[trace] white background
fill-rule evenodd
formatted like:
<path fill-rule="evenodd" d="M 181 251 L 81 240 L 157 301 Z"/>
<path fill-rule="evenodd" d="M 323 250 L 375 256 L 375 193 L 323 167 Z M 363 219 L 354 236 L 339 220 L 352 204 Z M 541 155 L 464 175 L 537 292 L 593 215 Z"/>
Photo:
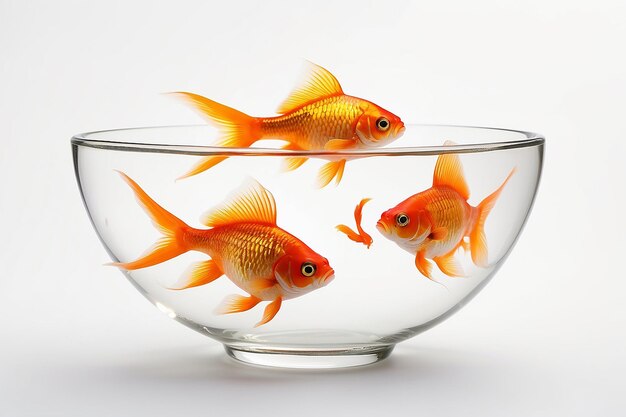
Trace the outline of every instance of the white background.
<path fill-rule="evenodd" d="M 345 1 L 286 2 L 0 1 L 0 416 L 115 416 L 138 415 L 380 415 L 555 416 L 624 415 L 626 362 L 625 250 L 626 60 L 626 4 L 622 1 Z M 375 366 L 331 372 L 278 371 L 244 366 L 227 360 L 219 344 L 167 318 L 147 302 L 116 270 L 100 267 L 108 259 L 84 212 L 73 174 L 69 138 L 76 132 L 110 128 L 202 122 L 195 113 L 158 93 L 176 90 L 192 90 L 231 104 L 250 114 L 270 114 L 296 81 L 304 58 L 325 66 L 337 75 L 347 93 L 366 97 L 401 114 L 406 122 L 483 125 L 535 130 L 547 136 L 544 174 L 535 208 L 515 250 L 491 284 L 474 301 L 447 322 L 398 346 L 391 358 Z"/>

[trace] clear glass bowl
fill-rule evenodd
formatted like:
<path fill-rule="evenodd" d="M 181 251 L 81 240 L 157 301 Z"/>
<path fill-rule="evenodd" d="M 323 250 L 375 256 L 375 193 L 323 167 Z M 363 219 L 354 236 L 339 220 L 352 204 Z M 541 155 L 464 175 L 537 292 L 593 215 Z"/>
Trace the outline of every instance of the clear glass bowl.
<path fill-rule="evenodd" d="M 192 227 L 203 228 L 199 216 L 222 202 L 247 179 L 254 178 L 275 196 L 278 226 L 291 233 L 328 259 L 335 272 L 335 279 L 327 285 L 296 298 L 285 300 L 274 320 L 256 328 L 266 302 L 242 313 L 222 315 L 214 311 L 224 298 L 232 294 L 248 295 L 225 276 L 203 286 L 177 291 L 170 289 L 191 263 L 209 259 L 204 253 L 189 252 L 163 263 L 147 268 L 122 272 L 145 297 L 173 319 L 224 344 L 229 355 L 244 362 L 274 366 L 323 368 L 361 365 L 375 362 L 388 356 L 395 345 L 442 322 L 473 298 L 493 277 L 513 247 L 532 208 L 542 169 L 544 142 L 542 135 L 514 130 L 456 126 L 408 125 L 405 134 L 390 147 L 368 150 L 320 152 L 280 150 L 281 142 L 264 141 L 249 149 L 206 147 L 217 139 L 218 131 L 208 125 L 124 129 L 80 134 L 72 138 L 75 171 L 84 203 L 98 236 L 114 261 L 128 262 L 141 256 L 161 235 L 138 204 L 131 190 L 114 170 L 128 174 L 159 204 Z M 462 249 L 454 256 L 465 270 L 465 277 L 447 277 L 435 265 L 431 282 L 416 269 L 414 256 L 380 234 L 376 227 L 382 213 L 410 196 L 432 187 L 434 167 L 439 154 L 458 153 L 470 191 L 469 204 L 474 206 L 499 187 L 513 168 L 517 170 L 505 187 L 485 223 L 489 266 L 477 267 Z M 318 189 L 314 179 L 325 158 L 339 156 L 348 159 L 341 184 Z M 374 238 L 370 248 L 352 241 L 334 228 L 341 223 L 355 228 L 354 207 L 365 196 L 372 199 L 363 209 L 362 227 Z M 177 181 L 201 156 L 226 155 L 230 158 L 198 176 Z M 295 172 L 280 171 L 284 157 L 305 156 L 311 159 Z M 458 145 L 441 146 L 448 139 Z"/>

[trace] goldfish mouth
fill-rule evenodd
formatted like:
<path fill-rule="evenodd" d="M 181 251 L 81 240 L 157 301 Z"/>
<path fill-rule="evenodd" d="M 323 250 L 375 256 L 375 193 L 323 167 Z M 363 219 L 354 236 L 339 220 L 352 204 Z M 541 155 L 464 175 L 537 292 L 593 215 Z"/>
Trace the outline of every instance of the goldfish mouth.
<path fill-rule="evenodd" d="M 334 278 L 334 275 L 335 273 L 333 269 L 331 269 L 321 278 L 321 282 L 324 284 L 327 284 L 331 282 Z"/>
<path fill-rule="evenodd" d="M 389 233 L 389 229 L 387 225 L 383 222 L 380 220 L 379 220 L 376 225 L 377 229 L 382 232 L 385 233 Z"/>
<path fill-rule="evenodd" d="M 406 129 L 404 123 L 401 122 L 396 128 L 394 134 L 394 135 L 396 138 L 400 136 L 404 133 Z"/>

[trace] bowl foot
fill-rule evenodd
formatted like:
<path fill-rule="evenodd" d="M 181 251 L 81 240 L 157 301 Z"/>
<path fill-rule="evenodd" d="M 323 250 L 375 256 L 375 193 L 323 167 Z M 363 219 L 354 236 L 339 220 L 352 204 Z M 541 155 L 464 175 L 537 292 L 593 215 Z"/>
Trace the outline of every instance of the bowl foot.
<path fill-rule="evenodd" d="M 361 366 L 376 363 L 388 357 L 395 345 L 379 346 L 368 348 L 341 349 L 335 350 L 292 350 L 263 348 L 263 349 L 224 345 L 226 351 L 228 355 L 238 361 L 248 364 L 260 366 L 302 369 L 328 369 Z"/>

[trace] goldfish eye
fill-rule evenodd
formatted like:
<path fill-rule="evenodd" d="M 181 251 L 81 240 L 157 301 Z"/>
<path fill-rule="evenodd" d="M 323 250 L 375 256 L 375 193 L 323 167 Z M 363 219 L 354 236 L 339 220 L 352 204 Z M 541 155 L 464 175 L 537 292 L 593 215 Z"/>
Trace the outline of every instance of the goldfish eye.
<path fill-rule="evenodd" d="M 383 132 L 388 130 L 390 126 L 390 123 L 388 119 L 384 117 L 379 117 L 376 122 L 376 126 L 379 131 L 383 131 Z"/>
<path fill-rule="evenodd" d="M 404 213 L 401 213 L 396 216 L 396 224 L 401 227 L 404 227 L 409 224 L 410 220 L 409 216 Z"/>
<path fill-rule="evenodd" d="M 301 267 L 301 273 L 306 277 L 310 277 L 314 275 L 316 271 L 316 265 L 310 262 L 304 262 Z"/>

